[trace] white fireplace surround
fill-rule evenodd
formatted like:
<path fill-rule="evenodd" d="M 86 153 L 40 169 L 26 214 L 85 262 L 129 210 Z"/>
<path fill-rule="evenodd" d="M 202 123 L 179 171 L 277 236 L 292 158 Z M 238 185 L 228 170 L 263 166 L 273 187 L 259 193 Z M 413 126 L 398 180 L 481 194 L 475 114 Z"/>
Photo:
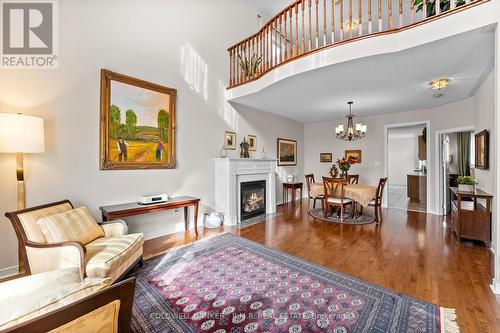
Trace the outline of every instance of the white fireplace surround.
<path fill-rule="evenodd" d="M 215 210 L 224 214 L 224 224 L 230 226 L 236 225 L 241 222 L 240 201 L 241 183 L 246 182 L 264 180 L 266 181 L 266 214 L 276 213 L 276 177 L 277 159 L 246 159 L 224 158 L 215 158 Z"/>

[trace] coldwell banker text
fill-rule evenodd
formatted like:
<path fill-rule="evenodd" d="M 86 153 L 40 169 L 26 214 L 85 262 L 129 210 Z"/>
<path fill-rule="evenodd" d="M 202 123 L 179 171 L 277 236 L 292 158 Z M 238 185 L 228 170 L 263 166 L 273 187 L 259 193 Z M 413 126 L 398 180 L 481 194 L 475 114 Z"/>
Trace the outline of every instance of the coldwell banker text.
<path fill-rule="evenodd" d="M 57 53 L 56 28 L 56 2 L 50 0 L 33 2 L 18 0 L 2 0 L 0 3 L 2 23 L 2 52 L 0 65 L 2 69 L 30 69 L 34 68 L 45 69 L 56 69 L 58 61 Z"/>

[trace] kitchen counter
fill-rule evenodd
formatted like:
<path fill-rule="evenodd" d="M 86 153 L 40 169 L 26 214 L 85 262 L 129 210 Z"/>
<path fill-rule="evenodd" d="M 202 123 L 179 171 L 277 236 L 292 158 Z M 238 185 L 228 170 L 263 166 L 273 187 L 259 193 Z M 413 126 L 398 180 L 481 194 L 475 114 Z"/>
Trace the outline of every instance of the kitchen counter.
<path fill-rule="evenodd" d="M 410 201 L 419 202 L 426 202 L 427 198 L 427 175 L 418 173 L 407 174 L 407 195 L 410 199 Z"/>

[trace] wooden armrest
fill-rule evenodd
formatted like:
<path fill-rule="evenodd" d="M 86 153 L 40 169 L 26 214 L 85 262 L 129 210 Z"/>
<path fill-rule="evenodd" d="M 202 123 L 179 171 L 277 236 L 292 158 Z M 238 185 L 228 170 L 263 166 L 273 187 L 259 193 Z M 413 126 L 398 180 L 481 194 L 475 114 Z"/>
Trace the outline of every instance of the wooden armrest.
<path fill-rule="evenodd" d="M 56 243 L 38 243 L 30 241 L 23 242 L 26 247 L 38 248 L 37 249 L 65 247 L 68 246 L 75 247 L 79 250 L 80 256 L 80 270 L 82 273 L 82 277 L 85 278 L 86 276 L 87 251 L 85 246 L 82 242 L 76 241 L 68 241 Z"/>
<path fill-rule="evenodd" d="M 132 311 L 135 287 L 135 278 L 130 278 L 83 298 L 65 306 L 54 310 L 40 316 L 6 329 L 4 333 L 25 333 L 48 332 L 54 330 L 66 324 L 70 323 L 87 314 L 116 300 L 120 300 L 120 306 L 117 321 L 119 333 L 127 333 L 131 331 L 130 327 L 131 323 Z"/>

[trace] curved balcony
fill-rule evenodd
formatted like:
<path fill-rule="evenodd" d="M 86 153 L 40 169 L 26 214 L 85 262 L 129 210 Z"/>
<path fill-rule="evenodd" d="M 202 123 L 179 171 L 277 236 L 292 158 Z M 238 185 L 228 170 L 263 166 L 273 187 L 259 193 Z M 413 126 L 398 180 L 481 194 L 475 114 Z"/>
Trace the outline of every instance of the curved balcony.
<path fill-rule="evenodd" d="M 232 46 L 228 50 L 230 58 L 230 71 L 229 88 L 233 88 L 256 80 L 276 68 L 300 58 L 326 49 L 363 39 L 381 35 L 396 33 L 445 17 L 489 1 L 488 0 L 402 0 L 297 0 L 280 12 L 262 27 L 259 32 Z"/>

